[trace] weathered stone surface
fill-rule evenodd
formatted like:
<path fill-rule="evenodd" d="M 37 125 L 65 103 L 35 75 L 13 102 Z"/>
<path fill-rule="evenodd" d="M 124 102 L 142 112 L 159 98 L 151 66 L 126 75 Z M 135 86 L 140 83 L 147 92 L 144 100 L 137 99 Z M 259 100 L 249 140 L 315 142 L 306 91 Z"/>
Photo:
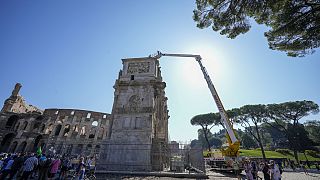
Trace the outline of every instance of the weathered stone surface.
<path fill-rule="evenodd" d="M 23 97 L 18 94 L 22 86 L 20 83 L 16 83 L 11 95 L 4 103 L 4 105 L 1 111 L 1 112 L 5 112 L 24 113 L 42 113 L 43 111 L 32 105 L 28 105 L 25 101 Z"/>
<path fill-rule="evenodd" d="M 107 138 L 107 131 L 109 128 L 110 114 L 89 111 L 69 109 L 46 109 L 43 114 L 33 113 L 24 113 L 2 112 L 0 114 L 0 142 L 1 140 L 0 152 L 35 152 L 36 149 L 41 146 L 44 152 L 49 153 L 53 153 L 66 154 L 76 156 L 80 155 L 85 156 L 93 156 L 98 154 L 101 148 L 100 143 Z M 86 118 L 90 112 L 91 118 Z"/>
<path fill-rule="evenodd" d="M 101 170 L 149 171 L 156 170 L 161 170 L 168 165 L 168 121 L 167 98 L 165 95 L 165 89 L 166 85 L 162 80 L 158 59 L 148 57 L 146 58 L 138 58 L 122 59 L 123 69 L 119 71 L 119 76 L 115 83 L 114 88 L 115 90 L 112 114 L 75 109 L 46 109 L 42 111 L 35 107 L 25 103 L 22 96 L 18 94 L 22 84 L 17 84 L 12 92 L 12 94 L 5 102 L 0 115 L 0 140 L 1 142 L 0 151 L 21 152 L 34 151 L 41 146 L 44 152 L 72 155 L 90 156 L 97 155 L 98 159 L 97 168 Z"/>
<path fill-rule="evenodd" d="M 130 59 L 123 59 L 123 68 L 114 86 L 115 90 L 115 99 L 112 112 L 112 122 L 110 138 L 106 144 L 102 146 L 101 157 L 96 167 L 100 170 L 135 171 L 142 171 L 161 170 L 168 161 L 164 158 L 168 156 L 164 149 L 160 152 L 158 143 L 168 144 L 168 118 L 165 93 L 164 92 L 165 84 L 162 80 L 158 60 L 153 58 L 132 58 Z"/>
<path fill-rule="evenodd" d="M 1 144 L 0 148 L 0 152 L 35 152 L 40 145 L 45 153 L 53 153 L 66 154 L 76 156 L 80 155 L 85 156 L 93 156 L 98 154 L 101 148 L 100 143 L 107 138 L 108 129 L 109 129 L 110 114 L 76 109 L 47 109 L 44 111 L 39 111 L 36 107 L 28 105 L 23 101 L 23 97 L 18 94 L 22 84 L 17 83 L 12 93 L 12 94 L 5 102 L 0 115 L 0 140 Z"/>

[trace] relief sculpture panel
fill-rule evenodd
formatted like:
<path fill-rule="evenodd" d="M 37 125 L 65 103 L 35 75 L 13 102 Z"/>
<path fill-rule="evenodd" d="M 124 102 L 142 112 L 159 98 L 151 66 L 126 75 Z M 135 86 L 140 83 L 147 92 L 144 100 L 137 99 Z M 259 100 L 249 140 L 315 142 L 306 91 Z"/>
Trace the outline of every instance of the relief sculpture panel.
<path fill-rule="evenodd" d="M 148 73 L 150 68 L 150 62 L 131 62 L 133 63 L 129 63 L 128 66 L 127 73 L 129 74 L 144 73 Z"/>

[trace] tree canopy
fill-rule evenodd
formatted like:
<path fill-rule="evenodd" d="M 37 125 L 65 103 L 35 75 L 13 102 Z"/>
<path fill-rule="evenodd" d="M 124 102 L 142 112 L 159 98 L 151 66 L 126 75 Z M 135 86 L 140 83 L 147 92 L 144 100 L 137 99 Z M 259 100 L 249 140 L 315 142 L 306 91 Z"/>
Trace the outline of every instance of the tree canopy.
<path fill-rule="evenodd" d="M 202 131 L 205 139 L 207 143 L 207 147 L 210 152 L 211 150 L 211 146 L 209 140 L 209 136 L 211 133 L 210 131 L 211 127 L 212 124 L 219 124 L 220 122 L 220 116 L 217 115 L 217 113 L 210 113 L 206 114 L 202 114 L 194 116 L 190 121 L 191 124 L 194 125 L 198 125 L 202 127 Z"/>
<path fill-rule="evenodd" d="M 316 143 L 319 145 L 320 145 L 320 121 L 314 120 L 310 121 L 306 121 L 308 122 L 304 123 L 306 131 L 308 131 L 309 134 L 311 139 Z"/>
<path fill-rule="evenodd" d="M 219 31 L 221 35 L 225 35 L 229 38 L 234 38 L 249 31 L 251 27 L 250 20 L 254 20 L 259 24 L 264 24 L 269 27 L 269 31 L 265 33 L 270 49 L 283 51 L 287 53 L 288 56 L 304 56 L 307 54 L 312 54 L 315 48 L 320 47 L 320 2 L 317 0 L 311 0 L 307 1 L 303 0 L 294 0 L 290 1 L 284 0 L 261 0 L 257 1 L 251 0 L 196 0 L 196 8 L 194 12 L 193 18 L 196 22 L 198 28 L 207 28 L 211 26 L 214 31 Z"/>
<path fill-rule="evenodd" d="M 297 146 L 298 140 L 302 136 L 305 131 L 303 130 L 299 131 L 300 124 L 299 121 L 302 118 L 312 113 L 319 113 L 319 106 L 312 101 L 295 101 L 293 102 L 288 102 L 277 104 L 271 104 L 267 105 L 268 113 L 269 118 L 265 122 L 274 128 L 284 133 L 288 141 L 290 148 L 293 150 L 296 161 L 298 162 L 298 154 L 297 152 L 303 149 Z M 272 122 L 278 126 L 274 126 L 271 122 Z"/>
<path fill-rule="evenodd" d="M 313 113 L 319 113 L 319 106 L 312 101 L 305 101 L 295 101 L 276 104 L 269 104 L 265 105 L 261 104 L 255 105 L 246 105 L 239 108 L 235 108 L 226 111 L 227 114 L 232 122 L 242 126 L 245 131 L 238 130 L 239 135 L 237 136 L 241 141 L 243 148 L 254 148 L 257 144 L 260 148 L 264 159 L 265 157 L 264 148 L 290 148 L 294 153 L 295 158 L 298 162 L 298 152 L 313 148 L 319 141 L 320 122 L 316 121 L 309 121 L 304 125 L 300 123 L 301 119 Z M 200 125 L 204 128 L 198 131 L 198 140 L 202 141 L 206 140 L 208 147 L 213 146 L 213 137 L 221 139 L 221 134 L 226 132 L 225 130 L 221 130 L 213 135 L 210 130 L 209 126 L 221 125 L 221 122 L 219 113 L 210 113 L 206 114 L 202 114 L 195 116 L 191 119 L 191 124 L 196 125 Z"/>
<path fill-rule="evenodd" d="M 246 129 L 250 134 L 257 142 L 260 148 L 264 159 L 266 159 L 266 155 L 265 155 L 263 143 L 262 141 L 261 130 L 259 126 L 263 121 L 263 120 L 265 117 L 267 112 L 266 107 L 265 105 L 260 104 L 258 105 L 246 105 L 240 108 L 240 113 L 238 116 L 239 122 L 242 127 L 246 128 Z"/>

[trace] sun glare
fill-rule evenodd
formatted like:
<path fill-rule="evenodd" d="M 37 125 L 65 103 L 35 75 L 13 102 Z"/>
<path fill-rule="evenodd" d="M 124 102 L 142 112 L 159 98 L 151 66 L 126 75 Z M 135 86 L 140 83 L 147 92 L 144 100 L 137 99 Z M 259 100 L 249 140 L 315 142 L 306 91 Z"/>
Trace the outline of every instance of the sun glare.
<path fill-rule="evenodd" d="M 191 54 L 197 54 L 201 56 L 202 58 L 202 62 L 205 67 L 211 78 L 217 79 L 227 73 L 225 68 L 226 64 L 225 62 L 226 58 L 224 50 L 218 47 L 214 47 L 214 45 L 198 45 L 200 46 L 187 47 L 185 51 L 182 53 Z M 185 80 L 186 80 L 188 85 L 197 87 L 205 85 L 203 75 L 201 71 L 198 63 L 190 58 L 190 60 L 187 59 L 180 63 L 181 66 L 180 69 L 183 72 L 179 73 L 186 77 Z"/>

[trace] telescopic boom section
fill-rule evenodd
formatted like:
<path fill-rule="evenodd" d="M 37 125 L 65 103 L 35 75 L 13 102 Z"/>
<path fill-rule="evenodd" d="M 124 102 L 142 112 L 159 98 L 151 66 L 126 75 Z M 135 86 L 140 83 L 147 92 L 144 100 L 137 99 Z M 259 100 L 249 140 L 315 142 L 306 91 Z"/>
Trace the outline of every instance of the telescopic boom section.
<path fill-rule="evenodd" d="M 195 58 L 198 63 L 199 63 L 200 67 L 211 93 L 220 113 L 222 121 L 225 127 L 230 138 L 232 144 L 233 144 L 239 141 L 238 140 L 236 137 L 229 119 L 228 118 L 222 103 L 214 86 L 211 80 L 211 79 L 201 61 L 201 59 L 202 59 L 200 55 L 184 54 L 164 54 L 158 51 L 156 55 L 153 57 L 158 58 L 159 58 L 163 56 L 182 57 L 191 57 Z"/>

